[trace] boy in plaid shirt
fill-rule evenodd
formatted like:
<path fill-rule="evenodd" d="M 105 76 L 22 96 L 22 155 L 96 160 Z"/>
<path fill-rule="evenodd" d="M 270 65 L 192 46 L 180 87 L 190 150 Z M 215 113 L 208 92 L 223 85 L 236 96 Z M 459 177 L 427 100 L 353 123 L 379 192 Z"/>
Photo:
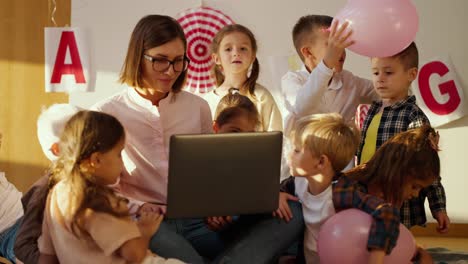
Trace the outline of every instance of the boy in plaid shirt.
<path fill-rule="evenodd" d="M 362 128 L 361 143 L 357 153 L 358 163 L 362 164 L 367 162 L 381 145 L 393 136 L 401 132 L 422 126 L 424 124 L 429 124 L 429 120 L 420 108 L 416 104 L 415 96 L 408 96 L 409 89 L 412 82 L 417 76 L 418 70 L 418 51 L 414 41 L 403 51 L 391 57 L 383 58 L 372 58 L 372 67 L 374 88 L 381 98 L 381 100 L 372 104 L 367 115 Z M 444 190 L 439 177 L 428 187 L 423 189 L 417 197 L 405 201 L 400 211 L 401 217 L 400 221 L 409 228 L 415 225 L 423 225 L 427 222 L 424 207 L 425 198 L 428 198 L 431 211 L 433 216 L 437 220 L 438 224 L 437 229 L 439 233 L 444 233 L 448 232 L 450 221 L 446 212 L 446 199 Z"/>

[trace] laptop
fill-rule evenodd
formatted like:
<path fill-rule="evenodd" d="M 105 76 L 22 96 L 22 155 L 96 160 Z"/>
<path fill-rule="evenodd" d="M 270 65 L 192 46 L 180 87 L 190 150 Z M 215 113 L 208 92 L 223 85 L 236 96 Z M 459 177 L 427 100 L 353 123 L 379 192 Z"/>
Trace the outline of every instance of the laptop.
<path fill-rule="evenodd" d="M 212 216 L 229 216 L 245 214 L 270 213 L 278 208 L 282 141 L 282 132 L 253 132 L 246 133 L 205 134 L 201 135 L 173 135 L 170 139 L 168 188 L 167 193 L 167 218 L 192 218 Z"/>

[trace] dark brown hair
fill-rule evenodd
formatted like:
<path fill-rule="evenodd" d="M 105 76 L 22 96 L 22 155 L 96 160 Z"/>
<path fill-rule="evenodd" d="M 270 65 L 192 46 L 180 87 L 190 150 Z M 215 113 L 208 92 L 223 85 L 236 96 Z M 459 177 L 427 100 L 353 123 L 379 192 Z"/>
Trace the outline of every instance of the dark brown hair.
<path fill-rule="evenodd" d="M 427 180 L 431 179 L 436 180 L 440 174 L 440 160 L 438 154 L 438 135 L 434 129 L 427 124 L 421 127 L 403 132 L 394 136 L 382 145 L 368 162 L 357 167 L 346 173 L 347 176 L 368 185 L 382 186 L 383 195 L 385 200 L 399 206 L 403 201 L 403 186 L 411 180 Z"/>
<path fill-rule="evenodd" d="M 250 40 L 254 56 L 256 54 L 258 49 L 255 37 L 251 31 L 247 28 L 239 24 L 232 24 L 224 27 L 216 34 L 212 42 L 211 47 L 211 51 L 213 54 L 217 54 L 222 40 L 225 36 L 231 33 L 238 32 L 245 34 Z M 254 99 L 255 97 L 254 92 L 256 83 L 259 76 L 260 69 L 258 60 L 256 55 L 252 65 L 252 69 L 250 75 L 245 82 L 242 87 L 235 87 L 244 91 L 244 88 Z M 217 86 L 221 86 L 225 79 L 222 69 L 219 65 L 213 64 L 212 72 L 216 80 Z"/>
<path fill-rule="evenodd" d="M 315 33 L 316 29 L 321 28 L 326 28 L 330 27 L 333 20 L 333 18 L 329 16 L 323 15 L 308 15 L 300 18 L 297 22 L 293 28 L 292 35 L 294 45 L 297 53 L 300 57 L 303 62 L 304 60 L 303 56 L 300 50 L 307 43 L 312 43 L 315 39 Z"/>
<path fill-rule="evenodd" d="M 405 70 L 408 70 L 412 68 L 418 68 L 419 60 L 419 56 L 417 47 L 414 41 L 411 44 L 402 51 L 397 54 L 393 56 L 390 57 L 399 59 L 403 66 L 404 66 Z"/>
<path fill-rule="evenodd" d="M 219 127 L 227 123 L 234 118 L 241 115 L 246 115 L 250 121 L 255 123 L 256 127 L 260 124 L 258 111 L 254 103 L 246 96 L 242 95 L 236 89 L 230 88 L 228 94 L 223 97 L 218 104 L 216 109 L 215 120 Z"/>
<path fill-rule="evenodd" d="M 88 241 L 92 241 L 84 226 L 84 217 L 86 209 L 91 209 L 94 211 L 107 213 L 117 217 L 121 217 L 128 216 L 127 200 L 116 195 L 110 187 L 98 183 L 91 169 L 85 165 L 87 160 L 93 153 L 98 152 L 104 153 L 109 151 L 125 138 L 125 134 L 124 129 L 120 122 L 114 117 L 104 113 L 92 111 L 80 111 L 72 117 L 66 124 L 59 143 L 60 155 L 57 161 L 52 165 L 49 186 L 51 188 L 58 182 L 63 180 L 70 185 L 69 206 L 66 213 L 70 215 L 72 220 L 71 227 L 75 236 L 82 237 Z"/>
<path fill-rule="evenodd" d="M 180 39 L 183 43 L 185 51 L 187 48 L 187 42 L 183 30 L 177 21 L 169 16 L 157 15 L 149 15 L 144 17 L 138 22 L 133 31 L 129 43 L 127 53 L 124 64 L 121 71 L 119 81 L 133 87 L 143 87 L 142 72 L 142 58 L 145 51 L 152 48 L 157 47 L 176 39 Z M 179 75 L 172 88 L 172 92 L 176 93 L 182 90 L 186 77 L 186 70 Z"/>

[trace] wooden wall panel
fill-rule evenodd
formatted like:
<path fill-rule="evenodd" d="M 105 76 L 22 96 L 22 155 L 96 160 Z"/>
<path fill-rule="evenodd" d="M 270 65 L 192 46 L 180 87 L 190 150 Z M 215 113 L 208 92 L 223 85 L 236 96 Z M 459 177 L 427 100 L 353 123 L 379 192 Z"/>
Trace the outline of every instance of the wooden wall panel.
<path fill-rule="evenodd" d="M 53 1 L 39 0 L 0 0 L 0 131 L 3 135 L 2 145 L 0 149 L 0 171 L 5 171 L 8 179 L 22 191 L 26 191 L 34 181 L 40 177 L 49 163 L 43 154 L 36 136 L 36 121 L 41 109 L 55 103 L 68 102 L 68 95 L 61 93 L 44 93 L 44 27 L 53 25 L 50 19 L 50 9 Z M 57 10 L 55 17 L 58 26 L 70 25 L 70 14 L 71 0 L 57 0 Z"/>

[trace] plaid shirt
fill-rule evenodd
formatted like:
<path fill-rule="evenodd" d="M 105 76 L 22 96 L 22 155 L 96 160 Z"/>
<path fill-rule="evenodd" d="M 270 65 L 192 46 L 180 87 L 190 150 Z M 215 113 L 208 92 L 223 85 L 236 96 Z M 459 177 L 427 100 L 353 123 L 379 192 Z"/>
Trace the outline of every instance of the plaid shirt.
<path fill-rule="evenodd" d="M 429 120 L 424 113 L 416 104 L 415 96 L 409 96 L 404 100 L 384 108 L 383 111 L 377 134 L 376 149 L 396 134 L 415 128 L 419 127 L 426 123 L 429 124 Z M 446 210 L 446 201 L 445 192 L 439 178 L 432 185 L 422 190 L 418 197 L 404 202 L 401 208 L 401 222 L 409 228 L 415 225 L 424 225 L 427 221 L 424 208 L 424 203 L 427 196 L 433 217 L 437 212 Z M 358 162 L 360 162 L 362 151 L 364 144 L 367 130 L 373 118 L 380 110 L 382 106 L 382 101 L 372 103 L 370 107 L 362 128 L 361 141 L 357 154 Z"/>
<path fill-rule="evenodd" d="M 335 209 L 337 212 L 345 209 L 354 208 L 361 210 L 371 215 L 374 220 L 369 231 L 369 235 L 367 245 L 368 249 L 380 249 L 385 250 L 386 254 L 390 254 L 392 250 L 395 246 L 399 235 L 400 216 L 399 209 L 381 199 L 369 194 L 368 193 L 367 186 L 361 183 L 342 176 L 338 180 L 333 186 L 333 201 Z"/>
<path fill-rule="evenodd" d="M 366 186 L 350 179 L 346 177 L 341 173 L 337 173 L 334 178 L 333 187 L 333 203 L 336 211 L 352 208 L 359 209 L 371 215 L 374 219 L 370 229 L 367 247 L 370 249 L 383 249 L 388 255 L 396 244 L 397 239 L 399 235 L 399 230 L 400 214 L 398 209 L 378 198 L 368 194 Z M 295 188 L 295 177 L 291 176 L 281 182 L 280 191 L 288 193 L 292 195 L 296 195 Z"/>

